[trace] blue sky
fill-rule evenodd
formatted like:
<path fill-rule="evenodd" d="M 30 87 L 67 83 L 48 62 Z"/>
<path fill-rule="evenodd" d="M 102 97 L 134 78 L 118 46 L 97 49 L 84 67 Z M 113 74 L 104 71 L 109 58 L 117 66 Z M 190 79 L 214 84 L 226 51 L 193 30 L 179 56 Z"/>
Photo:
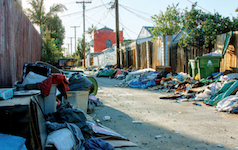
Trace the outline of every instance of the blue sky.
<path fill-rule="evenodd" d="M 193 2 L 198 2 L 198 8 L 206 12 L 214 13 L 215 12 L 219 12 L 222 16 L 227 17 L 237 17 L 238 13 L 234 11 L 238 6 L 238 0 L 181 0 L 143 0 L 119 0 L 119 28 L 124 31 L 124 39 L 136 39 L 143 25 L 144 26 L 154 26 L 150 16 L 161 13 L 159 11 L 165 11 L 167 6 L 170 5 L 179 3 L 179 7 L 181 11 L 187 7 L 190 9 Z M 66 44 L 70 43 L 70 37 L 74 37 L 74 29 L 70 26 L 81 26 L 76 29 L 77 38 L 82 38 L 83 28 L 83 11 L 82 4 L 76 4 L 76 0 L 45 0 L 45 4 L 47 11 L 51 5 L 55 3 L 61 3 L 65 5 L 68 10 L 63 13 L 58 14 L 62 20 L 63 25 L 64 25 L 66 30 L 64 43 L 65 43 L 64 47 L 69 48 Z M 110 2 L 114 3 L 114 0 L 85 0 L 87 1 L 91 1 L 91 3 L 85 4 L 86 8 L 85 15 L 85 30 L 87 31 L 88 27 L 91 27 L 92 24 L 97 27 L 97 30 L 106 26 L 114 30 L 115 30 L 115 9 L 110 9 Z M 28 8 L 27 0 L 22 0 L 23 8 Z M 90 36 L 86 35 L 86 41 L 89 42 L 89 37 Z M 74 38 L 72 44 L 73 46 L 72 48 L 74 52 Z"/>

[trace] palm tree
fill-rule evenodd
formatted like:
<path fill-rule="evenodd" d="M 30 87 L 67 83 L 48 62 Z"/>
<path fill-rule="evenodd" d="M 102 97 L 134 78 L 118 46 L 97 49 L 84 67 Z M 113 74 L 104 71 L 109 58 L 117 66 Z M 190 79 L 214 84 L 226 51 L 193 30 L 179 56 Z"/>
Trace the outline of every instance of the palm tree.
<path fill-rule="evenodd" d="M 92 36 L 92 34 L 96 29 L 97 31 L 97 27 L 92 24 L 90 28 L 89 26 L 88 29 L 87 33 L 91 35 L 89 36 Z"/>
<path fill-rule="evenodd" d="M 32 9 L 28 8 L 27 10 L 26 8 L 26 13 L 28 17 L 32 22 L 34 24 L 39 25 L 40 29 L 40 33 L 42 37 L 43 34 L 43 26 L 47 21 L 50 17 L 58 12 L 62 12 L 68 9 L 62 4 L 53 4 L 53 6 L 51 6 L 49 11 L 47 14 L 45 11 L 44 0 L 30 0 L 28 3 L 31 5 Z"/>

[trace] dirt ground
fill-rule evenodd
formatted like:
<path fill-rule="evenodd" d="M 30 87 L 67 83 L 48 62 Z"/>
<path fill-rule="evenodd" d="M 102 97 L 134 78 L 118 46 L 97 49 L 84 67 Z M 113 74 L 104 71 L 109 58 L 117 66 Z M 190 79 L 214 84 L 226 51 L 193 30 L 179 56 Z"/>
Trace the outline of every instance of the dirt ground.
<path fill-rule="evenodd" d="M 148 91 L 139 89 L 115 87 L 121 80 L 105 78 L 96 78 L 99 86 L 98 94 L 95 96 L 105 103 L 103 107 L 96 107 L 95 112 L 89 115 L 94 117 L 94 119 L 99 119 L 103 125 L 112 129 L 122 135 L 126 137 L 132 142 L 138 145 L 138 147 L 130 147 L 116 148 L 116 150 L 215 150 L 224 149 L 231 150 L 238 149 L 238 130 L 237 126 L 238 122 L 238 115 L 230 114 L 222 112 L 216 112 L 214 107 L 206 106 L 202 102 L 198 102 L 203 106 L 194 105 L 190 102 L 175 102 L 172 100 L 163 100 L 158 98 L 162 96 L 168 95 L 168 93 L 156 91 Z M 104 121 L 103 116 L 109 116 L 112 118 L 108 121 Z M 131 121 L 140 121 L 142 124 L 135 124 Z"/>

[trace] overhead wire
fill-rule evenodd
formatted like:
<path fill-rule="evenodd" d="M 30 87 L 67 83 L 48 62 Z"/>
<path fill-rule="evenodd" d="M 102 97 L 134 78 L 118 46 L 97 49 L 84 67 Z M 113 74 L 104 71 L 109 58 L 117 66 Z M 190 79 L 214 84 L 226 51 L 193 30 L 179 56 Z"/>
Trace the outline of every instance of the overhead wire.
<path fill-rule="evenodd" d="M 198 5 L 197 6 L 206 11 L 210 13 L 211 13 L 211 12 L 202 7 Z M 189 2 L 193 4 L 196 3 L 189 0 L 186 0 Z"/>
<path fill-rule="evenodd" d="M 118 4 L 125 7 L 126 7 L 126 8 L 134 10 L 144 14 L 146 14 L 150 16 L 152 16 L 152 15 L 142 11 L 138 10 L 135 9 L 124 5 Z"/>
<path fill-rule="evenodd" d="M 120 5 L 120 6 L 129 12 L 142 19 L 148 22 L 153 23 L 153 21 L 148 19 L 149 18 L 146 18 L 138 14 L 137 14 L 130 10 L 126 8 L 122 5 Z"/>
<path fill-rule="evenodd" d="M 64 17 L 74 15 L 79 13 L 83 13 L 83 11 L 80 11 L 76 12 L 64 15 L 63 15 L 59 17 Z M 87 11 L 85 12 L 90 11 L 96 9 L 103 6 L 104 5 L 100 5 L 89 9 L 84 10 Z"/>
<path fill-rule="evenodd" d="M 120 18 L 119 16 L 120 20 L 119 23 L 121 23 L 119 24 L 123 26 L 123 28 L 124 28 L 135 34 L 137 34 L 125 26 L 124 25 L 122 22 L 121 16 Z M 130 35 L 128 34 L 126 30 L 125 31 L 126 33 L 129 38 L 131 39 Z"/>

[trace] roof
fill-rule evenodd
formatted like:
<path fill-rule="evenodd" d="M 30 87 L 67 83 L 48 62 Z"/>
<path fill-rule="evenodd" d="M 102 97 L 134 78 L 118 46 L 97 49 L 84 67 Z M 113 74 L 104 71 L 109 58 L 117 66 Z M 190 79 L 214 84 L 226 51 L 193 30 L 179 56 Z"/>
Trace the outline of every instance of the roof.
<path fill-rule="evenodd" d="M 100 29 L 97 30 L 108 30 L 113 31 L 113 29 L 111 29 L 105 26 L 106 27 L 104 27 Z"/>
<path fill-rule="evenodd" d="M 152 36 L 152 31 L 150 31 L 154 29 L 155 28 L 151 26 L 143 26 Z"/>
<path fill-rule="evenodd" d="M 153 37 L 152 30 L 155 28 L 152 26 L 143 26 L 137 38 L 138 39 L 152 38 Z"/>

